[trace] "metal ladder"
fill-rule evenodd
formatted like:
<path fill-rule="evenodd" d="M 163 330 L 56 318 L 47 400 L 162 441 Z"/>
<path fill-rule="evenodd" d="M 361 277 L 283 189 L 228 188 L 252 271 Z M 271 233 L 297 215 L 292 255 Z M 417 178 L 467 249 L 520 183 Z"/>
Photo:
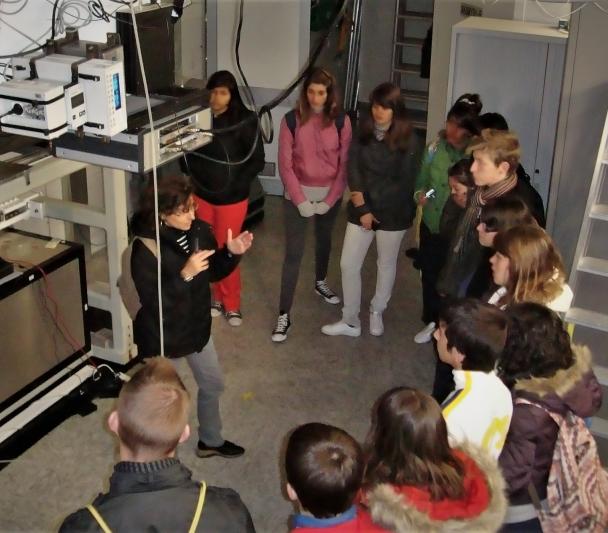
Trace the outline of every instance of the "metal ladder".
<path fill-rule="evenodd" d="M 410 119 L 414 127 L 425 130 L 427 121 L 428 107 L 428 81 L 420 77 L 421 52 L 426 32 L 432 23 L 433 17 L 433 0 L 420 0 L 416 2 L 405 0 L 395 0 L 395 14 L 391 68 L 391 81 L 401 88 L 402 95 L 409 113 Z"/>
<path fill-rule="evenodd" d="M 603 388 L 608 387 L 608 304 L 608 115 L 607 115 L 599 148 L 586 206 L 569 281 L 571 287 L 575 295 L 572 307 L 566 315 L 566 322 L 575 325 L 573 336 L 574 342 L 589 345 L 594 357 L 594 370 L 599 381 Z M 608 411 L 592 419 L 591 430 L 594 435 L 603 439 L 608 439 Z"/>

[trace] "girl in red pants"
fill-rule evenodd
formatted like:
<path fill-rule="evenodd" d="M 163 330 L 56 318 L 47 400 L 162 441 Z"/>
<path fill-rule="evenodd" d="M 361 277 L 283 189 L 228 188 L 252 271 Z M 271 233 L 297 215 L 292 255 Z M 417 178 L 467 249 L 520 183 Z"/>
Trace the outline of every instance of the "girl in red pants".
<path fill-rule="evenodd" d="M 223 247 L 228 228 L 235 235 L 239 235 L 247 212 L 250 184 L 264 167 L 264 150 L 261 136 L 257 130 L 257 119 L 254 113 L 246 108 L 240 96 L 235 77 L 229 71 L 218 71 L 208 79 L 207 88 L 210 92 L 209 104 L 213 114 L 212 129 L 222 129 L 241 123 L 240 127 L 232 131 L 215 133 L 212 142 L 187 155 L 182 169 L 192 176 L 197 203 L 196 216 L 210 224 L 219 247 Z M 211 315 L 215 317 L 223 313 L 232 327 L 242 324 L 240 304 L 241 283 L 239 267 L 228 276 L 213 286 Z M 231 163 L 223 164 L 219 161 Z"/>

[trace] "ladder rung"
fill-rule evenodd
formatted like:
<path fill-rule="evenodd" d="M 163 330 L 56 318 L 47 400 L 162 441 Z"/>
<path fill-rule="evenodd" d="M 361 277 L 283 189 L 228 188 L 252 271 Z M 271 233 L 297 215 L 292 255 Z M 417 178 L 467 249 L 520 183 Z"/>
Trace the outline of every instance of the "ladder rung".
<path fill-rule="evenodd" d="M 405 100 L 425 102 L 428 102 L 428 91 L 412 90 L 408 90 L 406 89 L 401 91 L 402 96 Z"/>
<path fill-rule="evenodd" d="M 598 365 L 594 365 L 593 370 L 597 378 L 599 383 L 603 386 L 608 386 L 608 367 Z"/>
<path fill-rule="evenodd" d="M 424 39 L 420 38 L 411 38 L 407 37 L 409 38 L 401 38 L 396 41 L 395 44 L 405 46 L 419 46 L 421 47 L 424 43 Z"/>
<path fill-rule="evenodd" d="M 590 328 L 608 332 L 608 315 L 602 313 L 591 311 L 585 309 L 573 307 L 567 312 L 565 320 L 568 322 Z"/>
<path fill-rule="evenodd" d="M 578 265 L 577 269 L 580 271 L 602 276 L 608 276 L 608 260 L 596 258 L 595 257 L 585 256 L 580 259 Z"/>
<path fill-rule="evenodd" d="M 434 13 L 430 12 L 407 11 L 406 11 L 398 15 L 400 18 L 417 19 L 432 20 L 433 18 L 433 14 Z"/>
<path fill-rule="evenodd" d="M 416 74 L 420 74 L 420 64 L 404 63 L 399 63 L 393 67 L 393 71 L 403 73 Z"/>
<path fill-rule="evenodd" d="M 590 215 L 591 218 L 601 220 L 608 221 L 608 204 L 596 204 L 591 208 Z"/>
<path fill-rule="evenodd" d="M 608 420 L 596 417 L 592 417 L 591 422 L 591 431 L 593 435 L 602 438 L 608 439 Z"/>

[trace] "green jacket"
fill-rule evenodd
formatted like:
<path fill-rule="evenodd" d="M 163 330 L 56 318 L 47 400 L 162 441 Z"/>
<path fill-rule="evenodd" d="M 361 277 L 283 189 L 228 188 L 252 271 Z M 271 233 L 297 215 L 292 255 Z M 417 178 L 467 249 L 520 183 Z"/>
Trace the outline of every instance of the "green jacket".
<path fill-rule="evenodd" d="M 420 172 L 416 180 L 414 197 L 416 201 L 419 193 L 434 189 L 435 193 L 434 197 L 429 199 L 423 208 L 422 220 L 432 233 L 439 233 L 439 229 L 443 208 L 449 197 L 450 193 L 448 181 L 448 169 L 465 156 L 464 151 L 455 149 L 439 136 L 435 141 L 430 143 L 425 151 Z"/>

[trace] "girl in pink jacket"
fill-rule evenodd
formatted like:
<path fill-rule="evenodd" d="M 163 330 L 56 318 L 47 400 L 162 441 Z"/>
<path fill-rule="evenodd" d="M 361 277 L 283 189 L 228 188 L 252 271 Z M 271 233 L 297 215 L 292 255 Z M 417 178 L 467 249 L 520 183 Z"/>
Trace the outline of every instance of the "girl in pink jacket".
<path fill-rule="evenodd" d="M 334 305 L 340 303 L 340 299 L 328 286 L 325 280 L 328 268 L 332 231 L 346 184 L 346 170 L 347 156 L 352 134 L 350 119 L 340 110 L 335 77 L 323 68 L 315 68 L 304 82 L 296 109 L 287 113 L 281 122 L 279 140 L 279 172 L 285 189 L 284 218 L 286 250 L 282 273 L 279 312 L 276 326 L 271 336 L 274 342 L 284 342 L 291 324 L 290 313 L 302 258 L 308 222 L 315 219 L 315 291 L 327 302 Z"/>

